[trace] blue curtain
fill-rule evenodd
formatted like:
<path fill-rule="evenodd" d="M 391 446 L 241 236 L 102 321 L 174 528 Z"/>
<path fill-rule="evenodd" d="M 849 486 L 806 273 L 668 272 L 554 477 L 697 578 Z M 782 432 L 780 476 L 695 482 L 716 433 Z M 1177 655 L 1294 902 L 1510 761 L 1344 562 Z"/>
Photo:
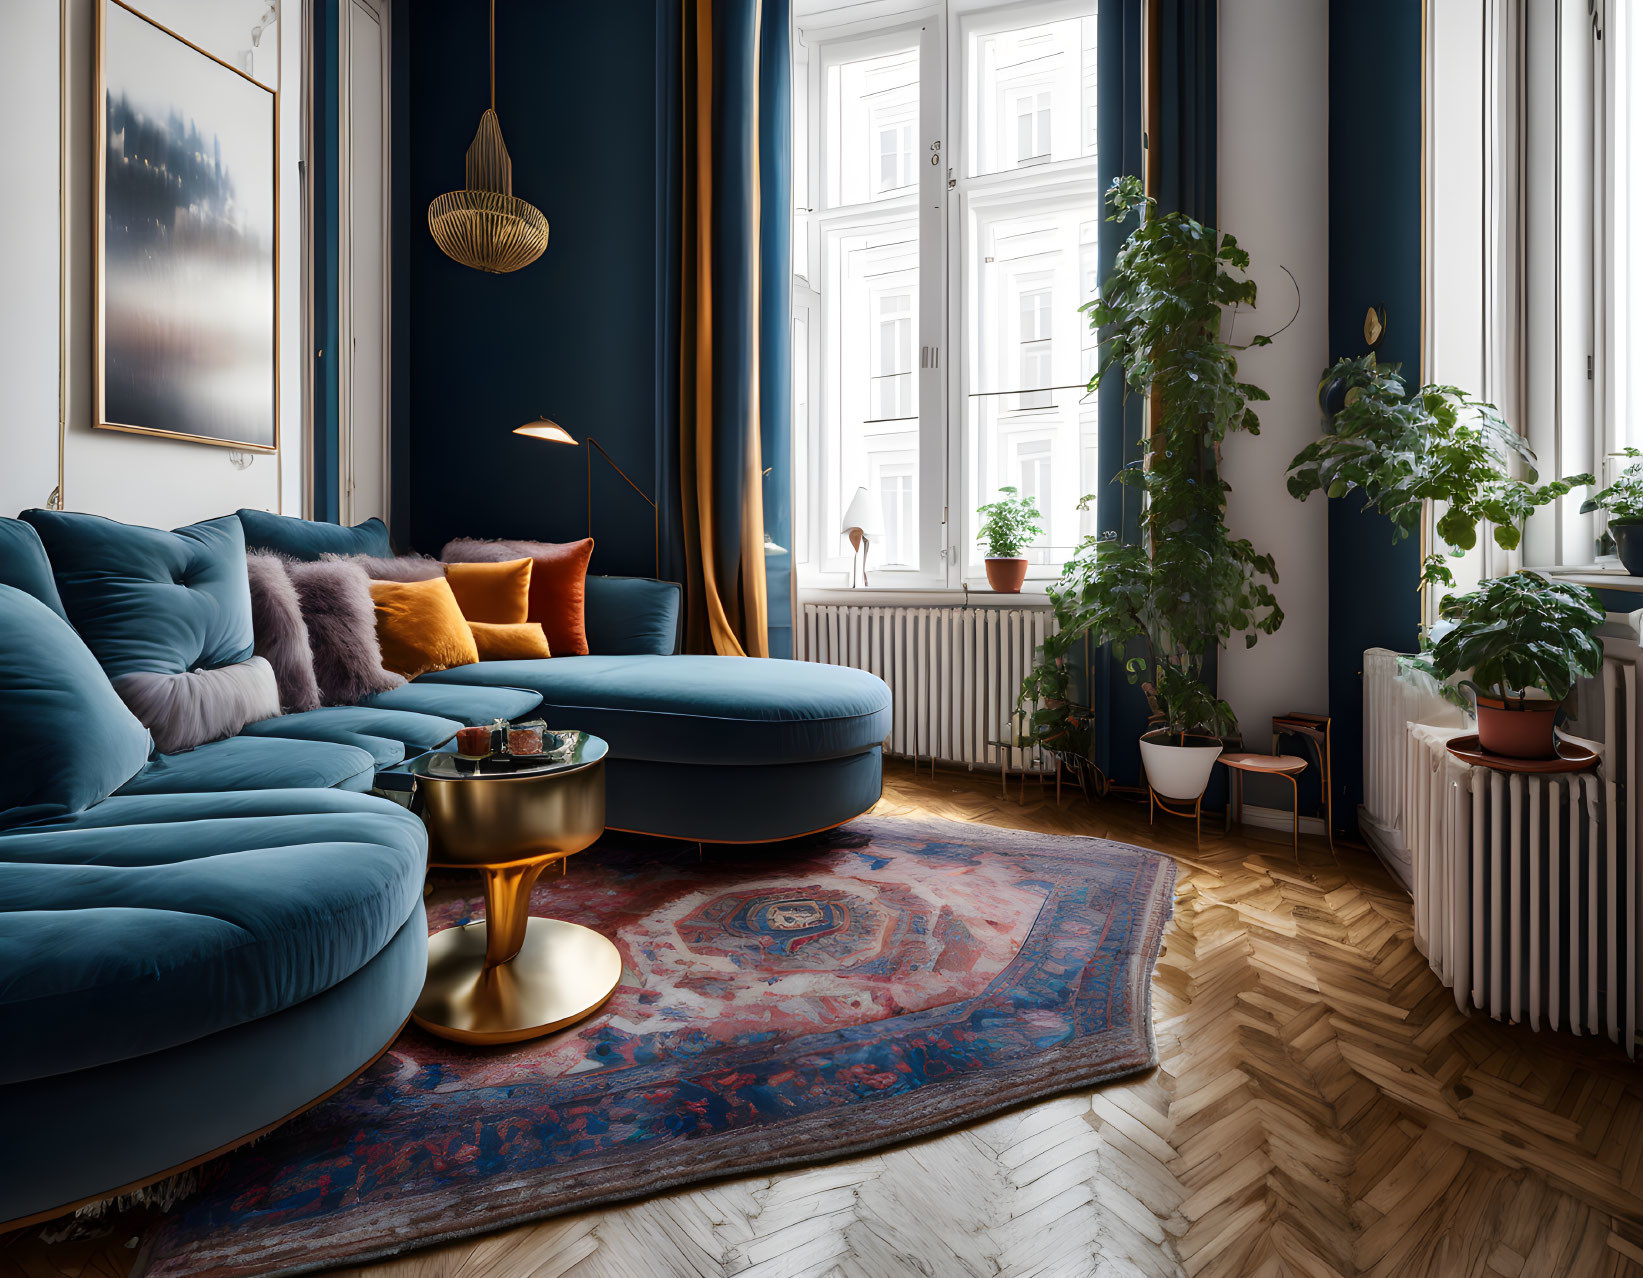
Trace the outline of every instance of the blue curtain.
<path fill-rule="evenodd" d="M 1215 218 L 1217 101 L 1216 0 L 1149 0 L 1155 8 L 1149 15 L 1147 0 L 1119 0 L 1101 4 L 1098 19 L 1098 143 L 1100 180 L 1104 190 L 1117 175 L 1142 175 L 1153 161 L 1153 190 L 1162 211 L 1179 210 L 1211 226 Z M 1140 688 L 1128 682 L 1123 661 L 1144 651 L 1139 644 L 1130 654 L 1102 650 L 1091 654 L 1087 664 L 1091 686 L 1088 699 L 1097 716 L 1094 746 L 1095 761 L 1116 783 L 1139 784 L 1142 776 L 1137 740 L 1146 729 L 1148 706 Z M 1116 371 L 1103 382 L 1098 397 L 1098 446 L 1107 480 L 1142 457 L 1142 402 L 1126 395 Z M 1100 534 L 1130 541 L 1139 535 L 1139 501 L 1135 492 L 1109 481 L 1098 492 L 1097 523 Z M 1132 225 L 1101 221 L 1098 245 L 1099 269 L 1104 279 Z M 1150 59 L 1157 86 L 1155 137 L 1146 137 L 1147 106 L 1142 97 L 1143 66 Z M 1214 653 L 1206 662 L 1206 677 L 1214 680 Z"/>
<path fill-rule="evenodd" d="M 659 246 L 661 383 L 658 440 L 667 571 L 686 586 L 686 650 L 762 656 L 791 646 L 785 557 L 765 555 L 766 529 L 779 544 L 790 545 L 789 370 L 790 195 L 788 0 L 663 0 L 658 16 L 666 56 L 662 100 L 674 107 L 660 123 L 659 187 L 668 228 Z"/>

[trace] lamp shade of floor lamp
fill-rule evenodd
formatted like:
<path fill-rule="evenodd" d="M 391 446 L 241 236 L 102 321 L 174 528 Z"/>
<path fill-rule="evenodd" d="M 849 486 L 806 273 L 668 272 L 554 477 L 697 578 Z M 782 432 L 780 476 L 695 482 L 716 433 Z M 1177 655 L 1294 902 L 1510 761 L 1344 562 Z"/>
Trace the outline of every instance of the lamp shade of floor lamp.
<path fill-rule="evenodd" d="M 861 585 L 867 586 L 867 559 L 871 535 L 877 535 L 882 531 L 883 521 L 882 508 L 876 496 L 864 487 L 858 487 L 846 509 L 839 530 L 849 538 L 853 553 L 851 586 L 855 586 L 857 556 L 861 562 Z"/>
<path fill-rule="evenodd" d="M 587 535 L 591 538 L 593 534 L 592 510 L 591 463 L 593 451 L 597 451 L 611 467 L 650 507 L 653 513 L 653 545 L 654 559 L 653 576 L 659 576 L 659 509 L 656 501 L 637 485 L 594 438 L 588 437 L 585 442 L 587 453 Z M 576 446 L 578 442 L 564 427 L 549 419 L 543 417 L 515 428 L 513 433 L 546 442 Z"/>

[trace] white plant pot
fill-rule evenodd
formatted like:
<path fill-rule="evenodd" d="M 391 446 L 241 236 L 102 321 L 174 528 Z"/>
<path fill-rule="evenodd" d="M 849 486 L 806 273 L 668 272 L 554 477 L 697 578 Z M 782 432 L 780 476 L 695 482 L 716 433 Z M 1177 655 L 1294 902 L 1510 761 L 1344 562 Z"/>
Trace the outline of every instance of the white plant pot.
<path fill-rule="evenodd" d="M 1140 738 L 1140 749 L 1147 780 L 1154 791 L 1165 798 L 1184 803 L 1196 802 L 1207 786 L 1215 762 L 1224 748 L 1217 742 L 1209 745 L 1206 738 L 1189 736 L 1186 745 L 1172 743 L 1162 734 L 1158 734 L 1158 739 Z"/>

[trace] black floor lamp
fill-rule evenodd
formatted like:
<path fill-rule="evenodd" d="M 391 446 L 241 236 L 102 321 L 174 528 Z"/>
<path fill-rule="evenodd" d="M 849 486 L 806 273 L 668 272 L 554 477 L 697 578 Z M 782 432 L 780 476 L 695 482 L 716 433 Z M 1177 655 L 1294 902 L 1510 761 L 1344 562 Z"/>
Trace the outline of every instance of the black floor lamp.
<path fill-rule="evenodd" d="M 587 507 L 588 537 L 592 536 L 591 462 L 595 448 L 611 467 L 653 509 L 654 576 L 659 577 L 659 509 L 656 501 L 637 485 L 594 438 L 588 437 L 584 442 L 587 447 Z M 514 433 L 538 440 L 575 446 L 579 442 L 560 425 L 544 417 L 515 428 Z"/>

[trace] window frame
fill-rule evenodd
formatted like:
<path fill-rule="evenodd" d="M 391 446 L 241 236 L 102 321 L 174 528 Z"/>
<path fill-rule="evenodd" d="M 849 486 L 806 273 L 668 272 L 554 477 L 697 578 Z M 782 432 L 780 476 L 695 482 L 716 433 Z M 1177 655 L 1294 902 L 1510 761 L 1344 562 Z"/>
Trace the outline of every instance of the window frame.
<path fill-rule="evenodd" d="M 807 67 L 804 86 L 808 119 L 819 123 L 804 149 L 811 206 L 805 212 L 805 259 L 818 285 L 795 278 L 795 309 L 805 307 L 813 369 L 839 293 L 827 283 L 835 269 L 825 237 L 855 214 L 918 211 L 920 268 L 914 306 L 919 463 L 917 514 L 920 562 L 916 568 L 890 571 L 876 554 L 865 591 L 957 593 L 986 586 L 981 547 L 967 545 L 970 458 L 969 361 L 958 354 L 968 343 L 969 305 L 964 274 L 974 195 L 993 201 L 1049 195 L 1058 203 L 1087 183 L 1091 216 L 1100 217 L 1098 157 L 1085 146 L 1088 74 L 1079 70 L 1080 100 L 1075 123 L 1079 146 L 1076 156 L 970 175 L 972 121 L 965 118 L 969 42 L 974 35 L 1095 15 L 1093 0 L 947 0 L 878 17 L 850 19 L 846 8 L 795 20 Z M 893 49 L 912 31 L 920 32 L 920 105 L 914 152 L 918 194 L 880 197 L 856 204 L 831 204 L 826 113 L 828 67 Z M 829 441 L 834 377 L 828 368 L 810 378 L 806 437 L 794 451 L 805 458 L 804 494 L 795 500 L 795 519 L 809 520 L 808 536 L 794 535 L 796 576 L 801 595 L 848 587 L 851 557 L 830 549 L 845 499 Z M 1059 576 L 1060 565 L 1034 564 L 1029 572 L 1029 591 Z M 1011 414 L 1026 424 L 1047 410 L 1034 408 Z M 1080 439 L 1076 448 L 1081 476 L 1087 445 Z"/>

